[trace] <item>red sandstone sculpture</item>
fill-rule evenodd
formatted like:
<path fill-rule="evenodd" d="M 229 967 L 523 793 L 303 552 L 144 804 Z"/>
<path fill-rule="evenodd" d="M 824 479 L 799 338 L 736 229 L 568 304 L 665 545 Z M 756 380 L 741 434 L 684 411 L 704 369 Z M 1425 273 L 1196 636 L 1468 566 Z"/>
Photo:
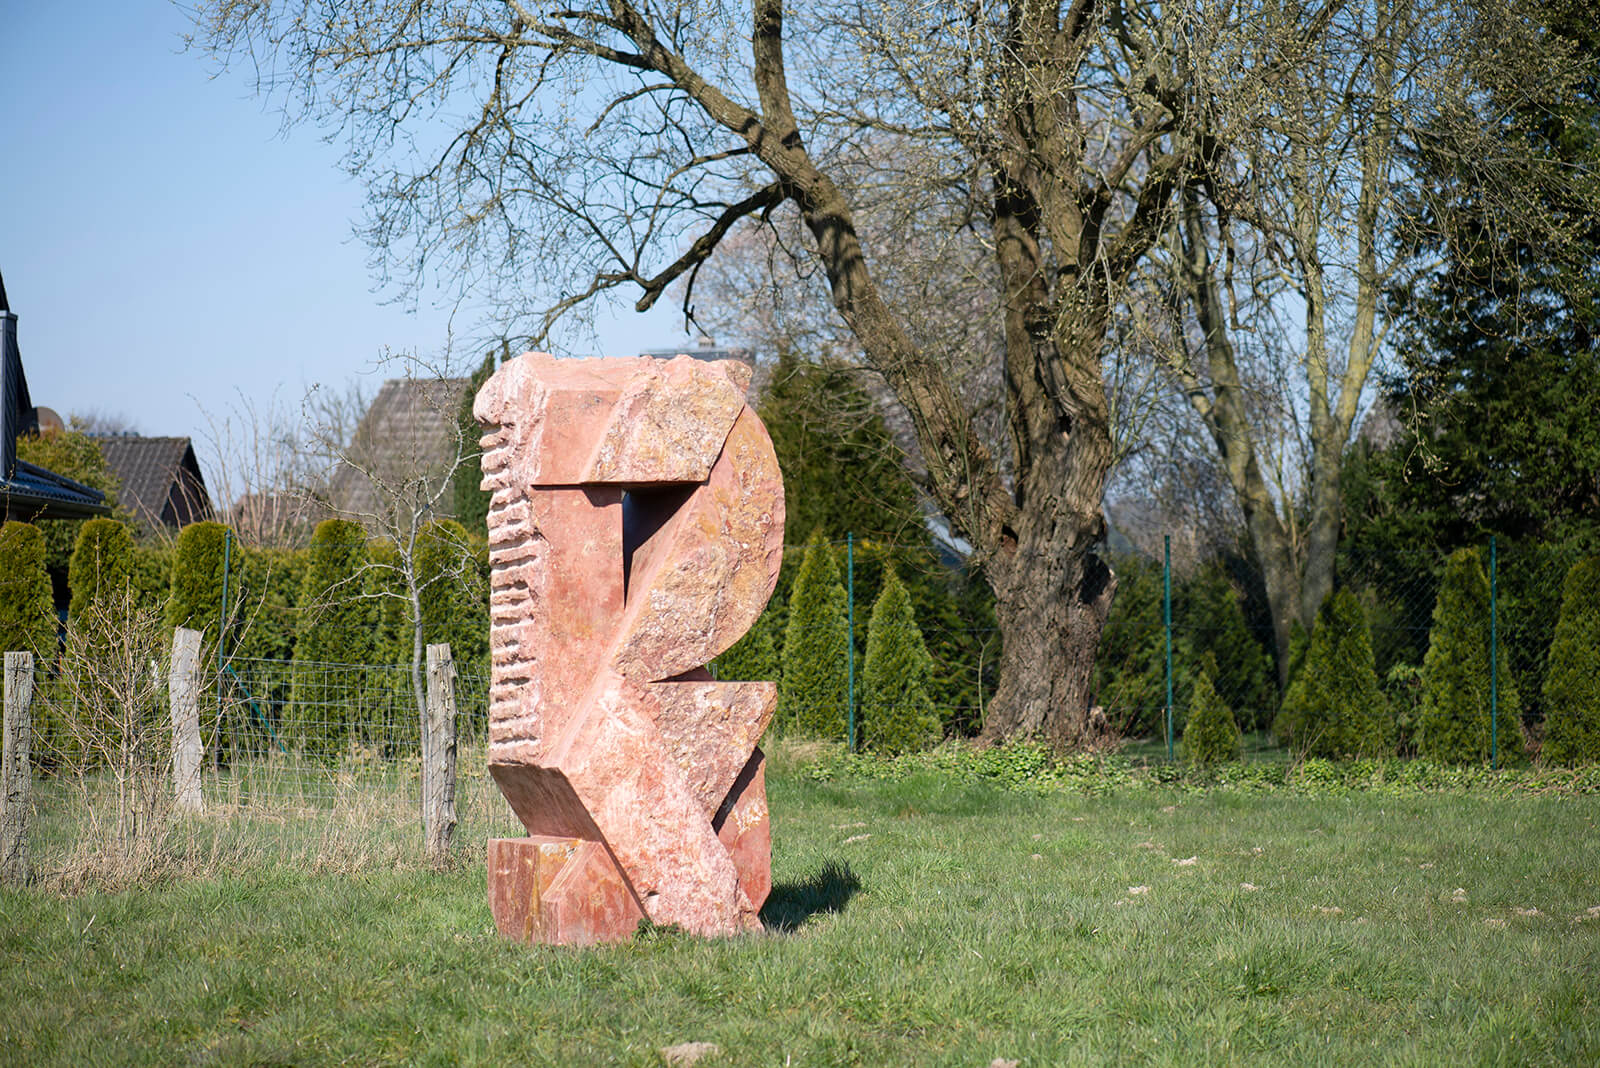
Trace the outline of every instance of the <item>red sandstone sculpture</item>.
<path fill-rule="evenodd" d="M 770 598 L 782 559 L 783 487 L 771 441 L 744 398 L 751 371 L 739 361 L 624 359 L 561 360 L 530 352 L 504 364 L 475 397 L 474 414 L 484 426 L 483 487 L 490 490 L 491 644 L 489 770 L 529 834 L 527 838 L 490 840 L 488 895 L 500 933 L 524 941 L 577 944 L 626 938 L 643 918 L 712 936 L 752 929 L 770 888 L 770 833 L 759 739 L 775 708 L 774 683 L 713 681 L 703 667 L 745 633 Z"/>

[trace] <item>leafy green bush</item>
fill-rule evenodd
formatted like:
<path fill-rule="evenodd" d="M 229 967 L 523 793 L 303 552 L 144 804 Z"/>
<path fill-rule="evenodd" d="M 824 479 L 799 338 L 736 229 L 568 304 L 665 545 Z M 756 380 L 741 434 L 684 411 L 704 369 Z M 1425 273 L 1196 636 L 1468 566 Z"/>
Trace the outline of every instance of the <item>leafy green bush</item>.
<path fill-rule="evenodd" d="M 111 473 L 97 440 L 76 426 L 66 429 L 22 436 L 17 439 L 17 455 L 19 459 L 73 479 L 105 494 L 105 504 L 116 509 L 120 487 L 115 474 Z M 85 520 L 41 520 L 37 525 L 45 537 L 47 570 L 58 573 L 70 568 L 69 562 Z"/>
<path fill-rule="evenodd" d="M 1600 557 L 1592 557 L 1576 563 L 1566 576 L 1560 613 L 1550 651 L 1544 689 L 1546 716 L 1542 759 L 1549 764 L 1581 764 L 1600 763 Z"/>
<path fill-rule="evenodd" d="M 1209 668 L 1204 666 L 1196 675 L 1187 721 L 1182 740 L 1185 757 L 1192 765 L 1211 766 L 1238 758 L 1241 746 L 1241 733 L 1231 710 L 1218 695 L 1213 685 Z"/>
<path fill-rule="evenodd" d="M 932 664 L 906 590 L 892 567 L 886 570 L 881 592 L 871 612 L 860 709 L 862 738 L 868 749 L 887 754 L 898 754 L 924 748 L 938 741 L 941 727 L 928 692 Z"/>
<path fill-rule="evenodd" d="M 300 600 L 301 619 L 295 643 L 291 704 L 286 716 L 285 740 L 314 759 L 333 759 L 342 752 L 350 737 L 352 696 L 347 690 L 351 673 L 330 670 L 323 665 L 365 664 L 373 651 L 374 612 L 372 600 L 364 595 L 367 576 L 368 553 L 365 533 L 357 523 L 331 518 L 319 524 L 311 540 L 308 565 Z"/>
<path fill-rule="evenodd" d="M 1450 555 L 1441 580 L 1423 667 L 1423 690 L 1417 740 L 1419 755 L 1443 763 L 1488 763 L 1491 752 L 1491 686 L 1489 648 L 1490 590 L 1479 552 L 1473 548 L 1463 548 Z M 1497 734 L 1500 760 L 1510 760 L 1522 755 L 1519 701 L 1502 646 L 1499 652 Z"/>
<path fill-rule="evenodd" d="M 0 651 L 25 651 L 33 653 L 37 660 L 47 663 L 54 660 L 57 649 L 57 623 L 50 580 L 46 568 L 46 547 L 44 535 L 35 525 L 10 520 L 0 527 Z"/>
<path fill-rule="evenodd" d="M 1342 588 L 1329 594 L 1316 618 L 1302 665 L 1290 686 L 1272 729 L 1280 740 L 1306 756 L 1330 758 L 1388 754 L 1393 748 L 1392 716 L 1378 682 L 1368 630 L 1358 600 Z"/>
<path fill-rule="evenodd" d="M 846 732 L 848 692 L 846 657 L 849 639 L 846 611 L 846 593 L 840 583 L 835 556 L 818 529 L 810 536 L 790 600 L 778 700 L 777 721 L 782 729 L 824 738 L 843 738 Z"/>

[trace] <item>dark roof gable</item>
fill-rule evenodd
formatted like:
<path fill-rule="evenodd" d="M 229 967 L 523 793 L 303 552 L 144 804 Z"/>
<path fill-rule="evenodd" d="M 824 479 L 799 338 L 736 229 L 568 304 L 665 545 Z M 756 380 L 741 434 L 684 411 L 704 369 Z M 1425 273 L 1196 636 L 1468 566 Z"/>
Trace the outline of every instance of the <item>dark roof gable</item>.
<path fill-rule="evenodd" d="M 190 439 L 186 437 L 147 437 L 123 434 L 99 436 L 97 442 L 108 466 L 120 482 L 119 502 L 147 525 L 177 527 L 212 516 L 212 506 Z"/>

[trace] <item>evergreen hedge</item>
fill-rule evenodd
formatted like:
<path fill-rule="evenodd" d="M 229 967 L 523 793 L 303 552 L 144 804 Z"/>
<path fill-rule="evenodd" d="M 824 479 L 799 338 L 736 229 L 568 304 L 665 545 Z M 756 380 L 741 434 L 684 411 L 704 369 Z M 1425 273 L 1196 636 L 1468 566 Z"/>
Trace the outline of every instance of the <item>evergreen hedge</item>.
<path fill-rule="evenodd" d="M 1439 587 L 1423 667 L 1422 703 L 1416 740 L 1419 756 L 1439 763 L 1487 763 L 1491 757 L 1491 685 L 1489 651 L 1490 588 L 1478 549 L 1462 548 L 1449 556 Z M 1498 749 L 1501 761 L 1514 760 L 1523 753 L 1520 725 L 1520 704 L 1502 643 L 1498 658 Z"/>
<path fill-rule="evenodd" d="M 1237 759 L 1241 748 L 1241 733 L 1232 711 L 1217 693 L 1212 681 L 1213 666 L 1209 663 L 1196 673 L 1182 744 L 1186 759 L 1192 764 L 1210 766 Z"/>
<path fill-rule="evenodd" d="M 1307 756 L 1334 758 L 1388 755 L 1394 746 L 1392 717 L 1377 678 L 1369 632 L 1359 603 L 1352 593 L 1340 588 L 1331 593 L 1317 614 L 1303 661 L 1286 694 L 1272 729 L 1280 741 Z"/>
<path fill-rule="evenodd" d="M 33 653 L 41 668 L 55 659 L 57 642 L 57 623 L 50 580 L 46 568 L 46 543 L 43 533 L 33 524 L 8 520 L 0 529 L 0 651 L 27 651 Z"/>
<path fill-rule="evenodd" d="M 778 628 L 778 615 L 764 611 L 748 631 L 731 647 L 715 659 L 712 665 L 716 679 L 731 681 L 779 681 L 781 671 L 778 648 L 774 636 Z"/>
<path fill-rule="evenodd" d="M 411 619 L 411 612 L 402 556 L 396 544 L 388 539 L 379 539 L 368 544 L 370 566 L 364 580 L 373 622 L 370 662 L 379 665 L 408 665 L 412 662 L 414 637 Z"/>
<path fill-rule="evenodd" d="M 415 551 L 415 566 L 419 585 L 424 645 L 444 643 L 451 645 L 453 661 L 459 665 L 488 665 L 489 627 L 485 541 L 471 537 L 461 523 L 448 519 L 430 521 L 419 533 Z M 411 662 L 411 649 L 407 647 L 405 662 Z"/>
<path fill-rule="evenodd" d="M 237 597 L 230 592 L 233 609 L 230 625 L 230 655 L 240 658 L 287 661 L 293 657 L 299 612 L 297 608 L 309 568 L 309 551 L 266 547 L 250 547 L 243 550 Z"/>
<path fill-rule="evenodd" d="M 116 519 L 101 517 L 85 521 L 79 530 L 68 568 L 69 596 L 69 628 L 74 617 L 84 617 L 96 607 L 104 604 L 109 596 L 120 593 L 133 586 L 135 546 L 128 528 Z"/>
<path fill-rule="evenodd" d="M 940 721 L 929 694 L 933 662 L 928 652 L 909 597 L 892 566 L 885 571 L 882 590 L 873 607 L 869 624 L 860 711 L 860 728 L 865 747 L 884 754 L 897 755 L 928 747 L 941 739 Z"/>
<path fill-rule="evenodd" d="M 357 680 L 351 673 L 327 670 L 322 664 L 366 664 L 373 651 L 374 612 L 372 599 L 364 596 L 369 560 L 366 536 L 360 525 L 339 518 L 320 522 L 312 537 L 299 608 L 301 618 L 295 644 L 291 702 L 283 733 L 288 744 L 301 750 L 309 757 L 326 760 L 338 757 L 351 742 L 351 709 L 360 703 L 349 689 Z"/>
<path fill-rule="evenodd" d="M 455 516 L 463 528 L 480 536 L 486 536 L 490 493 L 479 488 L 482 476 L 478 455 L 482 429 L 472 413 L 473 402 L 479 390 L 496 369 L 494 356 L 490 353 L 474 373 L 456 414 L 457 432 L 460 436 L 465 459 L 452 473 L 452 501 Z"/>
<path fill-rule="evenodd" d="M 169 589 L 164 620 L 169 629 L 184 627 L 202 632 L 202 663 L 214 663 L 223 618 L 224 563 L 229 564 L 226 588 L 231 608 L 238 603 L 244 555 L 236 544 L 229 548 L 229 528 L 218 522 L 204 521 L 189 524 L 180 531 L 172 557 Z M 230 611 L 229 626 L 233 625 L 235 616 Z"/>
<path fill-rule="evenodd" d="M 840 583 L 835 556 L 818 529 L 809 538 L 790 599 L 776 718 L 781 728 L 828 739 L 844 739 L 846 733 L 848 690 L 846 654 L 849 640 L 845 591 Z"/>
<path fill-rule="evenodd" d="M 1565 578 L 1560 612 L 1549 654 L 1544 690 L 1546 714 L 1542 760 L 1549 764 L 1600 763 L 1600 557 L 1591 557 L 1575 564 Z"/>

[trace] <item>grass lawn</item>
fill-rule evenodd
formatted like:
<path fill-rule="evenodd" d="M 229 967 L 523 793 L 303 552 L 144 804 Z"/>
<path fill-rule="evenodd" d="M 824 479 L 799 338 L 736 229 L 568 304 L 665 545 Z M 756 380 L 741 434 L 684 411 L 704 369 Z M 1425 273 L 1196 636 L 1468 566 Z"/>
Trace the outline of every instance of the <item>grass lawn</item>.
<path fill-rule="evenodd" d="M 621 946 L 583 951 L 506 945 L 493 933 L 479 859 L 439 876 L 410 868 L 323 874 L 261 860 L 225 877 L 179 879 L 138 891 L 65 897 L 39 890 L 0 890 L 0 1055 L 4 1063 L 327 1063 L 662 1064 L 659 1048 L 685 1042 L 716 1043 L 709 1065 L 988 1065 L 996 1058 L 1040 1065 L 1137 1061 L 1176 1064 L 1250 1063 L 1579 1064 L 1600 1062 L 1600 803 L 1595 797 L 1214 790 L 1115 787 L 1107 796 L 1017 793 L 922 773 L 900 782 L 816 781 L 791 764 L 771 777 L 776 887 L 764 935 L 708 942 L 657 929 Z"/>

